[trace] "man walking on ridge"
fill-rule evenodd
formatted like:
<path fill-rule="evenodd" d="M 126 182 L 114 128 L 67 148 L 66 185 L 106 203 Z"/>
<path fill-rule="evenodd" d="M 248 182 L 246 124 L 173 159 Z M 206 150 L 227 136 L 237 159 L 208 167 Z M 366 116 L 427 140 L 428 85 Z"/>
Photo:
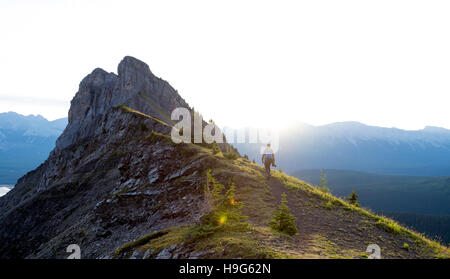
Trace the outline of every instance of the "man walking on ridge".
<path fill-rule="evenodd" d="M 266 172 L 268 179 L 270 178 L 270 168 L 272 164 L 275 168 L 276 166 L 274 153 L 270 146 L 270 144 L 269 142 L 263 152 L 262 157 L 262 163 L 264 164 Z"/>

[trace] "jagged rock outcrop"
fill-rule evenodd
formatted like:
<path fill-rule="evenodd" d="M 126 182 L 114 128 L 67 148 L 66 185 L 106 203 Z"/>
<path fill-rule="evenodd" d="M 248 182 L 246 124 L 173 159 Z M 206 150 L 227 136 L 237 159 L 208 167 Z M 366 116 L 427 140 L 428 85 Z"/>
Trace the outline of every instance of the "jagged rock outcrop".
<path fill-rule="evenodd" d="M 78 91 L 71 103 L 71 107 L 69 113 L 69 122 L 67 128 L 57 141 L 56 146 L 58 151 L 63 149 L 83 139 L 94 136 L 96 131 L 98 132 L 104 118 L 113 108 L 123 104 L 142 112 L 159 118 L 169 123 L 171 122 L 170 115 L 171 111 L 177 107 L 184 107 L 189 108 L 188 104 L 180 96 L 167 82 L 153 75 L 147 64 L 132 57 L 127 56 L 120 63 L 118 67 L 118 76 L 113 73 L 108 73 L 101 69 L 97 68 L 90 74 L 81 81 Z"/>
<path fill-rule="evenodd" d="M 132 57 L 125 57 L 118 66 L 118 75 L 97 68 L 80 83 L 79 89 L 71 103 L 67 128 L 59 138 L 49 158 L 35 170 L 30 172 L 20 179 L 14 189 L 0 199 L 0 258 L 65 257 L 64 250 L 71 242 L 81 245 L 83 257 L 91 258 L 106 257 L 121 245 L 139 236 L 144 231 L 152 231 L 197 220 L 204 211 L 201 201 L 205 168 L 216 163 L 209 158 L 198 156 L 183 144 L 175 145 L 163 135 L 170 133 L 170 128 L 153 119 L 131 113 L 124 108 L 129 107 L 171 124 L 170 113 L 176 107 L 190 107 L 168 83 L 153 75 L 146 64 Z"/>

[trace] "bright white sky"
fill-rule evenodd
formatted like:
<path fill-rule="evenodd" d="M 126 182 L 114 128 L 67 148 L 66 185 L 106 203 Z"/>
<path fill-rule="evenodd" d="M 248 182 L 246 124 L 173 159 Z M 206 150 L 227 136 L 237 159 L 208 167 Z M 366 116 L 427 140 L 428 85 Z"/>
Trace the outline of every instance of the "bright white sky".
<path fill-rule="evenodd" d="M 24 114 L 41 114 L 49 120 L 67 116 L 68 108 L 82 78 L 97 67 L 116 72 L 118 63 L 127 54 L 147 62 L 154 74 L 170 82 L 190 104 L 220 125 L 238 126 L 249 125 L 264 126 L 297 121 L 318 125 L 340 121 L 359 121 L 366 124 L 407 129 L 422 129 L 426 124 L 450 128 L 449 98 L 450 86 L 450 1 L 379 1 L 279 1 L 191 1 L 35 1 L 0 1 L 0 112 L 15 111 Z"/>

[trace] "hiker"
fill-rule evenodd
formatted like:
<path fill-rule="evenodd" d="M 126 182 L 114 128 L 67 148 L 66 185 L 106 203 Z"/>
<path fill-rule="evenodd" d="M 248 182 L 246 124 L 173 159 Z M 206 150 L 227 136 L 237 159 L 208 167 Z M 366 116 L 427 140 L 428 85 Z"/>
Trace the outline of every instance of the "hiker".
<path fill-rule="evenodd" d="M 263 152 L 262 157 L 262 163 L 264 164 L 266 172 L 268 176 L 268 179 L 270 176 L 270 168 L 272 164 L 275 168 L 276 166 L 274 153 L 270 146 L 270 144 L 269 142 Z"/>

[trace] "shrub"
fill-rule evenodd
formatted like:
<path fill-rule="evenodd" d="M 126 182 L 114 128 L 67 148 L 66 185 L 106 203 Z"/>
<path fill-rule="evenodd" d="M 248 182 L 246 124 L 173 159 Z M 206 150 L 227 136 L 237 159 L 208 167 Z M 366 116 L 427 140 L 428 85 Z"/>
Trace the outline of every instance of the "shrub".
<path fill-rule="evenodd" d="M 212 145 L 212 151 L 213 155 L 215 155 L 220 152 L 220 149 L 217 143 L 215 141 Z"/>
<path fill-rule="evenodd" d="M 240 157 L 240 155 L 237 149 L 235 148 L 231 145 L 229 145 L 229 151 L 223 154 L 226 159 L 235 160 Z"/>
<path fill-rule="evenodd" d="M 287 205 L 287 195 L 283 192 L 282 197 L 281 204 L 279 205 L 279 209 L 275 211 L 274 215 L 269 221 L 271 228 L 277 231 L 290 235 L 295 235 L 298 231 L 295 221 L 296 217 L 290 213 L 290 209 Z"/>
<path fill-rule="evenodd" d="M 409 245 L 406 243 L 404 243 L 402 248 L 408 251 L 409 251 Z"/>
<path fill-rule="evenodd" d="M 232 151 L 224 153 L 223 154 L 226 159 L 233 160 L 237 160 L 235 159 L 239 158 L 239 154 L 236 153 Z"/>

